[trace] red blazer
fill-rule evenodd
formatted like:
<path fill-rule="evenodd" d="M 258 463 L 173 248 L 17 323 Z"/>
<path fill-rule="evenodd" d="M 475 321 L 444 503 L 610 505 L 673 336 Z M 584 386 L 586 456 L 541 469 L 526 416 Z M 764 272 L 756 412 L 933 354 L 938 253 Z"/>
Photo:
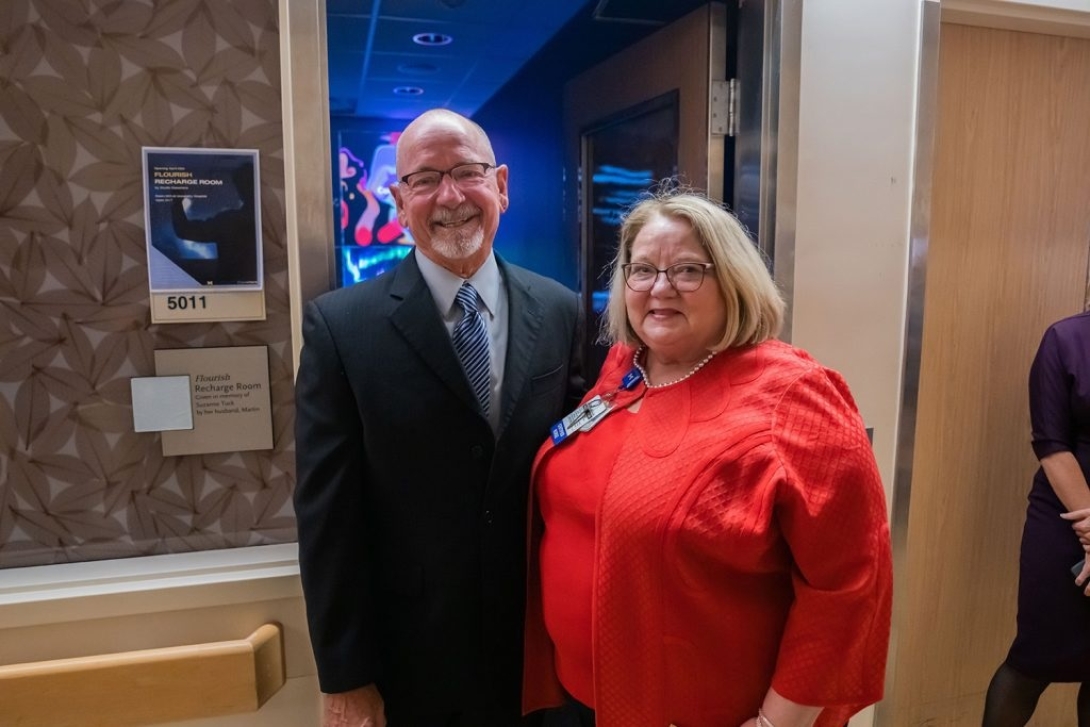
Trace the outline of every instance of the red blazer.
<path fill-rule="evenodd" d="M 789 345 L 774 340 L 752 347 L 724 351 L 686 382 L 647 392 L 609 478 L 599 508 L 592 618 L 596 713 L 601 727 L 732 727 L 755 715 L 770 685 L 796 703 L 827 706 L 816 725 L 843 725 L 850 715 L 881 698 L 890 629 L 892 566 L 884 491 L 863 424 L 843 378 Z M 532 513 L 524 681 L 524 711 L 559 704 L 563 697 L 553 667 L 553 648 L 542 619 L 537 550 L 542 522 Z M 616 388 L 632 364 L 632 349 L 615 346 L 591 395 Z M 534 471 L 548 466 L 551 442 L 539 451 Z M 643 384 L 618 398 L 623 407 L 644 390 Z"/>

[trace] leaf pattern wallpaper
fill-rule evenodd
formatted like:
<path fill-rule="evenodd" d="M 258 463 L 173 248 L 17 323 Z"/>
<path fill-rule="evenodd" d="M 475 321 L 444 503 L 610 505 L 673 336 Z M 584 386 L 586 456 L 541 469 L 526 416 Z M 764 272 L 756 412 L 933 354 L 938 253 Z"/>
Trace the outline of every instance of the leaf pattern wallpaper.
<path fill-rule="evenodd" d="M 277 1 L 265 0 L 0 0 L 0 568 L 286 542 L 296 539 L 291 494 L 294 480 L 293 399 L 285 220 Z M 260 155 L 262 222 L 267 320 L 258 323 L 150 324 L 141 165 L 142 146 L 259 149 Z M 269 451 L 164 458 L 158 433 L 133 433 L 130 378 L 153 375 L 155 349 L 263 345 L 269 348 L 274 447 Z"/>

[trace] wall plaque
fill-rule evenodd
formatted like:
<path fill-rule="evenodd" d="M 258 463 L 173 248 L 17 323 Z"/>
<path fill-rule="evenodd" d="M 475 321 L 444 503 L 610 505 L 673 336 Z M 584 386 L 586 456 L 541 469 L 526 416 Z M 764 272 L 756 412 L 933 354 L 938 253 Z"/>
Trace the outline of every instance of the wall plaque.
<path fill-rule="evenodd" d="M 273 443 L 268 358 L 267 346 L 232 347 L 155 350 L 154 355 L 157 376 L 189 376 L 194 427 L 190 430 L 162 432 L 163 455 L 167 456 L 272 449 Z"/>

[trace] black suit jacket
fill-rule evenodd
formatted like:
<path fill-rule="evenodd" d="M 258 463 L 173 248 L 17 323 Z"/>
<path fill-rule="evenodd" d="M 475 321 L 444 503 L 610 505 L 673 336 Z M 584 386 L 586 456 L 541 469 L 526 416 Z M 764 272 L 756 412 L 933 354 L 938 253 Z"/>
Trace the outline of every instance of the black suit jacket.
<path fill-rule="evenodd" d="M 532 459 L 551 425 L 577 404 L 583 389 L 578 358 L 581 320 L 575 294 L 553 281 L 499 260 L 509 299 L 509 328 L 499 430 L 495 435 L 481 413 L 413 254 L 392 271 L 374 280 L 323 295 L 306 305 L 303 327 L 304 343 L 296 387 L 297 485 L 295 495 L 302 579 L 311 638 L 323 692 L 340 692 L 377 681 L 391 714 L 406 715 L 485 710 L 519 714 L 528 480 Z"/>

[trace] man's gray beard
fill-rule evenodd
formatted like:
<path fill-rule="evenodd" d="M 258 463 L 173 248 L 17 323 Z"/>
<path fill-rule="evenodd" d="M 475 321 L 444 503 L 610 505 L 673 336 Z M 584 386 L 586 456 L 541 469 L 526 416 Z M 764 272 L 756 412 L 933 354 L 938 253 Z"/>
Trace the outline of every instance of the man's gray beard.
<path fill-rule="evenodd" d="M 444 258 L 452 260 L 464 260 L 476 254 L 483 246 L 484 231 L 479 225 L 471 235 L 460 231 L 449 232 L 440 236 L 433 235 L 431 242 L 435 252 Z"/>

